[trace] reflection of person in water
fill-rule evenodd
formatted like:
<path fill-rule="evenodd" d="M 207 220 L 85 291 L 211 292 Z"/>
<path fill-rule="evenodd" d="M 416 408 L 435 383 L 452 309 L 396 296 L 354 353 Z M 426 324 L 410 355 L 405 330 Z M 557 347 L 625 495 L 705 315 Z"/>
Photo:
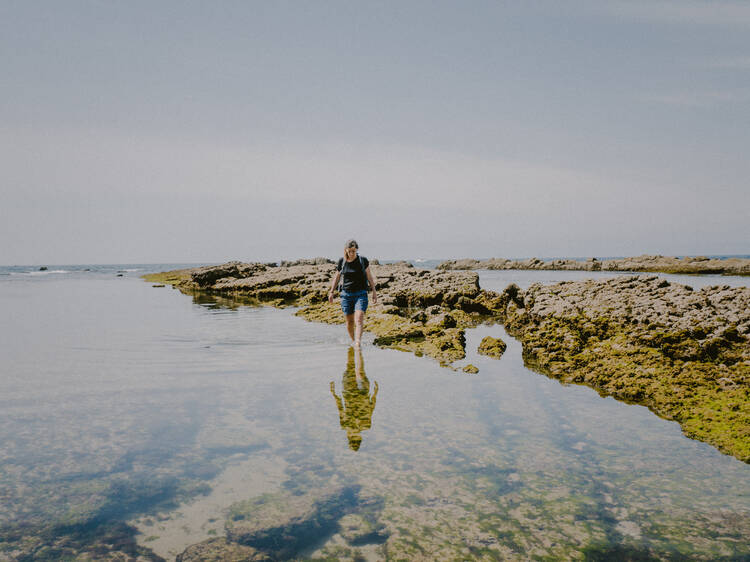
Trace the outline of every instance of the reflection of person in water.
<path fill-rule="evenodd" d="M 343 388 L 341 397 L 336 395 L 334 380 L 330 384 L 330 389 L 338 408 L 341 428 L 346 430 L 350 448 L 355 451 L 359 450 L 362 439 L 361 432 L 371 427 L 372 415 L 375 407 L 378 390 L 378 384 L 374 381 L 374 393 L 370 396 L 370 383 L 365 374 L 361 350 L 349 347 L 348 352 L 347 367 L 344 373 L 342 383 Z"/>

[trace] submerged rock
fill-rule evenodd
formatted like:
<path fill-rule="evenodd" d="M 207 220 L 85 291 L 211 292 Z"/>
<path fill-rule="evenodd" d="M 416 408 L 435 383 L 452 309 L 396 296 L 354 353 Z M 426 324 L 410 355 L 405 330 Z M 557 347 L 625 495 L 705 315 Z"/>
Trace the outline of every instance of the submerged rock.
<path fill-rule="evenodd" d="M 256 561 L 268 561 L 273 560 L 270 556 L 251 547 L 228 541 L 225 537 L 213 538 L 190 546 L 175 558 L 175 562 L 233 562 Z"/>
<path fill-rule="evenodd" d="M 302 495 L 289 494 L 266 495 L 237 503 L 230 507 L 230 515 L 226 523 L 227 541 L 251 547 L 275 559 L 293 557 L 301 550 L 323 537 L 332 534 L 338 530 L 338 523 L 341 518 L 355 510 L 358 500 L 359 486 L 344 486 L 336 488 L 321 489 Z"/>

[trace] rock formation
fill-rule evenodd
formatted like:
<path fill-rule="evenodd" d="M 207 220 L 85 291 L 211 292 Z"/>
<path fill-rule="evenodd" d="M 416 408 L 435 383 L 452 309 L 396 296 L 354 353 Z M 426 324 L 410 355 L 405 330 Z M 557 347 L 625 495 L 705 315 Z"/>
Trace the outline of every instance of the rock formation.
<path fill-rule="evenodd" d="M 508 332 L 521 341 L 526 365 L 564 382 L 590 385 L 605 395 L 646 405 L 661 416 L 678 421 L 687 435 L 705 441 L 749 463 L 750 457 L 750 288 L 711 287 L 696 291 L 684 285 L 672 284 L 656 276 L 624 276 L 601 281 L 566 282 L 545 286 L 537 284 L 524 291 L 511 284 L 500 294 L 480 289 L 477 274 L 469 271 L 419 270 L 406 263 L 373 266 L 380 301 L 367 311 L 365 329 L 375 334 L 375 344 L 430 356 L 447 365 L 465 357 L 465 329 L 490 321 L 503 321 Z M 339 323 L 343 321 L 338 302 L 330 305 L 326 296 L 336 267 L 328 261 L 304 260 L 285 265 L 231 262 L 224 265 L 169 272 L 145 276 L 148 281 L 172 284 L 200 301 L 202 294 L 226 299 L 227 306 L 250 303 L 300 307 L 296 314 L 310 321 Z M 491 338 L 483 341 L 479 351 L 498 358 L 506 348 L 503 341 Z"/>
<path fill-rule="evenodd" d="M 448 364 L 465 356 L 464 329 L 477 325 L 495 312 L 493 299 L 499 295 L 480 290 L 477 273 L 462 271 L 449 272 L 417 269 L 405 262 L 387 265 L 370 265 L 377 280 L 378 304 L 369 306 L 364 329 L 375 334 L 375 344 L 405 350 L 432 357 L 444 364 Z M 344 323 L 338 302 L 329 304 L 327 294 L 336 269 L 332 261 L 319 259 L 301 260 L 280 266 L 258 263 L 230 262 L 222 265 L 175 271 L 144 276 L 148 281 L 172 284 L 187 294 L 209 293 L 230 298 L 238 302 L 255 302 L 279 307 L 300 306 L 297 315 L 309 320 L 330 323 Z"/>
<path fill-rule="evenodd" d="M 605 260 L 600 261 L 596 257 L 585 260 L 559 259 L 545 261 L 538 258 L 532 258 L 525 260 L 513 260 L 501 258 L 493 258 L 486 260 L 465 259 L 445 261 L 436 267 L 440 270 L 469 270 L 476 269 L 499 270 L 559 270 L 652 272 L 697 274 L 750 275 L 750 259 L 740 258 L 714 259 L 702 256 L 681 258 L 657 255 L 642 255 L 637 257 Z"/>
<path fill-rule="evenodd" d="M 522 342 L 524 359 L 527 365 L 564 382 L 586 384 L 616 398 L 646 405 L 660 416 L 678 421 L 687 435 L 708 442 L 746 462 L 750 460 L 750 288 L 717 286 L 694 291 L 688 286 L 670 283 L 656 276 L 625 276 L 602 281 L 591 280 L 544 285 L 536 284 L 524 292 L 512 285 L 505 291 L 503 319 L 507 331 Z"/>
<path fill-rule="evenodd" d="M 507 348 L 507 344 L 503 340 L 489 336 L 485 336 L 480 343 L 478 350 L 479 353 L 491 357 L 499 359 L 503 354 Z"/>

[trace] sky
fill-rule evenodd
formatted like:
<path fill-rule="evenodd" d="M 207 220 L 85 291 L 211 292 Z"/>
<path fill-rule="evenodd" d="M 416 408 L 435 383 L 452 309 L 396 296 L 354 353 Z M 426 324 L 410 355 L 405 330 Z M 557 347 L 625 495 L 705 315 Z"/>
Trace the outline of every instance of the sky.
<path fill-rule="evenodd" d="M 212 263 L 232 259 L 260 261 L 341 255 L 346 239 L 356 237 L 363 255 L 378 259 L 737 254 L 750 254 L 750 2 L 715 0 L 456 2 L 433 1 L 203 2 L 0 0 L 0 264 L 137 263 Z"/>

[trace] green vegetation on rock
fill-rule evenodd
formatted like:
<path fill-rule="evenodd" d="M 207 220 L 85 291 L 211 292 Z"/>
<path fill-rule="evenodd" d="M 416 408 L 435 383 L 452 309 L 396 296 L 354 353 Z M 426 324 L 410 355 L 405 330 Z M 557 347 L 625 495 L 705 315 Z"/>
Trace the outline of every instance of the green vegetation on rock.
<path fill-rule="evenodd" d="M 567 383 L 585 384 L 621 400 L 645 405 L 662 417 L 678 422 L 687 436 L 707 442 L 745 462 L 750 462 L 750 349 L 747 335 L 750 328 L 750 289 L 717 287 L 694 292 L 680 285 L 671 285 L 655 277 L 628 278 L 597 282 L 588 281 L 547 286 L 534 285 L 522 296 L 525 306 L 519 307 L 510 300 L 504 318 L 507 331 L 522 342 L 524 360 L 527 366 Z"/>
<path fill-rule="evenodd" d="M 490 336 L 486 336 L 481 342 L 478 348 L 478 352 L 481 354 L 498 359 L 501 357 L 507 348 L 507 344 L 502 340 L 498 338 L 494 338 Z"/>
<path fill-rule="evenodd" d="M 522 342 L 525 365 L 564 382 L 586 384 L 621 400 L 644 404 L 660 416 L 679 422 L 687 435 L 707 442 L 748 463 L 750 457 L 750 288 L 715 287 L 698 291 L 651 276 L 621 277 L 601 282 L 591 280 L 546 286 L 534 285 L 525 292 L 513 284 L 500 294 L 480 289 L 476 272 L 449 270 L 466 264 L 447 266 L 441 271 L 419 270 L 405 263 L 373 266 L 380 301 L 369 308 L 364 329 L 374 334 L 376 345 L 432 357 L 445 366 L 465 357 L 465 330 L 486 322 L 503 321 L 508 332 Z M 325 260 L 304 260 L 286 265 L 233 263 L 143 276 L 150 282 L 170 283 L 195 298 L 224 299 L 229 302 L 302 307 L 295 314 L 312 322 L 343 323 L 339 305 L 327 302 L 327 291 L 336 267 Z M 500 358 L 507 345 L 497 338 L 484 338 L 478 352 Z"/>

